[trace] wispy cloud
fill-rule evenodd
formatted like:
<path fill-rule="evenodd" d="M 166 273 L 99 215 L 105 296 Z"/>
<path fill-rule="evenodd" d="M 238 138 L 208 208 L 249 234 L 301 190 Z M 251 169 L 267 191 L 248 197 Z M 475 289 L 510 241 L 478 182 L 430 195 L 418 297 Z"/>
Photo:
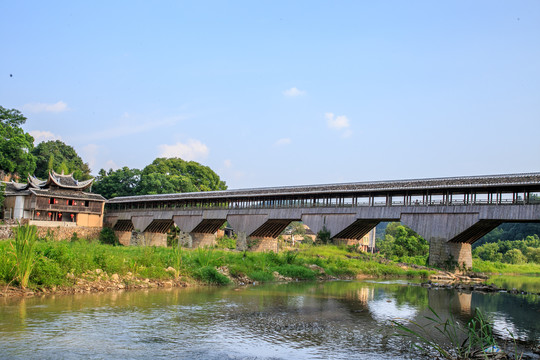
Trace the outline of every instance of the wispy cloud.
<path fill-rule="evenodd" d="M 58 102 L 53 104 L 41 103 L 29 103 L 22 106 L 23 111 L 34 113 L 41 113 L 45 112 L 58 113 L 63 112 L 69 110 L 69 109 L 66 103 L 62 101 L 58 101 Z"/>
<path fill-rule="evenodd" d="M 42 142 L 48 141 L 61 140 L 63 140 L 62 139 L 60 135 L 56 135 L 49 131 L 32 130 L 28 133 L 34 138 L 34 142 L 36 145 Z"/>
<path fill-rule="evenodd" d="M 329 128 L 339 130 L 350 127 L 349 119 L 345 116 L 344 115 L 336 116 L 332 113 L 325 113 L 325 116 L 327 120 L 327 124 Z"/>
<path fill-rule="evenodd" d="M 342 137 L 349 137 L 352 135 L 352 131 L 350 128 L 350 122 L 348 118 L 344 115 L 337 116 L 329 112 L 324 114 L 327 122 L 327 126 L 331 129 L 341 132 Z"/>
<path fill-rule="evenodd" d="M 288 97 L 295 97 L 302 96 L 306 94 L 306 92 L 295 87 L 293 87 L 289 89 L 283 91 L 283 95 L 287 96 Z"/>
<path fill-rule="evenodd" d="M 161 152 L 160 155 L 162 157 L 179 157 L 185 160 L 200 160 L 204 159 L 208 156 L 209 152 L 209 148 L 204 144 L 198 140 L 190 139 L 185 143 L 178 142 L 172 145 L 168 145 L 164 144 L 159 146 Z"/>
<path fill-rule="evenodd" d="M 223 164 L 225 168 L 230 168 L 232 167 L 232 163 L 230 159 L 225 159 L 227 160 L 224 160 Z"/>
<path fill-rule="evenodd" d="M 276 146 L 282 146 L 290 144 L 293 141 L 289 138 L 282 138 L 278 140 L 273 144 Z"/>

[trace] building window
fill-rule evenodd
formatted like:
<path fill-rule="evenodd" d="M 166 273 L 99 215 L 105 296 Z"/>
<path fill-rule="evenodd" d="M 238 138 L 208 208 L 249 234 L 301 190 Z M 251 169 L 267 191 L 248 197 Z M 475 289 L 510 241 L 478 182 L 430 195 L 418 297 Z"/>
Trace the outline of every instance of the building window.
<path fill-rule="evenodd" d="M 56 203 L 56 199 L 54 198 L 50 198 L 49 200 L 49 204 L 55 204 Z"/>
<path fill-rule="evenodd" d="M 86 207 L 89 207 L 89 202 L 87 199 L 84 203 L 85 208 Z"/>

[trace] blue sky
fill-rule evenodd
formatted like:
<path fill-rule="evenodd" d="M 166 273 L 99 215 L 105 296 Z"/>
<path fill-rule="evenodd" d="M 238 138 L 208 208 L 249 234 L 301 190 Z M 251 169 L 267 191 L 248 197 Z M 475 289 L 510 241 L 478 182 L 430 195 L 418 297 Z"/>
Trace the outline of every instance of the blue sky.
<path fill-rule="evenodd" d="M 177 156 L 209 165 L 233 188 L 491 174 L 540 171 L 540 1 L 161 1 L 157 2 L 127 1 L 104 2 L 5 1 L 0 2 L 0 38 L 3 50 L 0 59 L 0 106 L 21 110 L 28 119 L 25 127 L 37 140 L 59 139 L 73 146 L 96 174 L 102 168 L 132 167 L 141 169 L 159 156 Z"/>

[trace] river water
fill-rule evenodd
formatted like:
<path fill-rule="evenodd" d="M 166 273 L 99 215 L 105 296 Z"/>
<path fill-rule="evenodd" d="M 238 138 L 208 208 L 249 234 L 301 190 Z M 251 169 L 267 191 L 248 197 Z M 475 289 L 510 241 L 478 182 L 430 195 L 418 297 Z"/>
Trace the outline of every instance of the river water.
<path fill-rule="evenodd" d="M 400 280 L 365 281 L 301 282 L 240 287 L 143 290 L 96 294 L 60 295 L 37 298 L 0 300 L 0 358 L 5 359 L 223 359 L 403 359 L 434 358 L 410 348 L 410 339 L 395 336 L 389 320 L 400 319 L 404 322 L 417 321 L 422 322 L 430 307 L 443 317 L 452 315 L 461 322 L 470 319 L 476 307 L 482 308 L 493 320 L 498 337 L 510 339 L 509 330 L 520 342 L 540 344 L 540 297 L 536 295 L 462 293 L 452 290 L 434 290 L 412 285 Z"/>

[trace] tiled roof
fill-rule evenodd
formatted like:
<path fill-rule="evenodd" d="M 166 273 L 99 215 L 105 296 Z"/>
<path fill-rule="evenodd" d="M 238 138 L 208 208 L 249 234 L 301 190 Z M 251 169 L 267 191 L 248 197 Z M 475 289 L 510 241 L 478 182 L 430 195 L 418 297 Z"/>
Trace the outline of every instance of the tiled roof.
<path fill-rule="evenodd" d="M 94 178 L 84 181 L 79 181 L 73 178 L 73 174 L 63 175 L 65 174 L 59 174 L 51 170 L 49 174 L 49 178 L 47 184 L 53 183 L 58 186 L 64 188 L 76 189 L 83 190 L 91 186 L 93 182 Z"/>
<path fill-rule="evenodd" d="M 278 187 L 231 190 L 203 192 L 168 194 L 119 197 L 108 200 L 111 203 L 118 203 L 138 201 L 157 201 L 220 198 L 294 195 L 355 192 L 362 193 L 390 191 L 429 190 L 437 189 L 484 188 L 536 186 L 540 189 L 540 173 L 517 174 L 482 176 L 439 178 L 420 179 L 389 181 L 366 182 L 333 184 Z"/>

